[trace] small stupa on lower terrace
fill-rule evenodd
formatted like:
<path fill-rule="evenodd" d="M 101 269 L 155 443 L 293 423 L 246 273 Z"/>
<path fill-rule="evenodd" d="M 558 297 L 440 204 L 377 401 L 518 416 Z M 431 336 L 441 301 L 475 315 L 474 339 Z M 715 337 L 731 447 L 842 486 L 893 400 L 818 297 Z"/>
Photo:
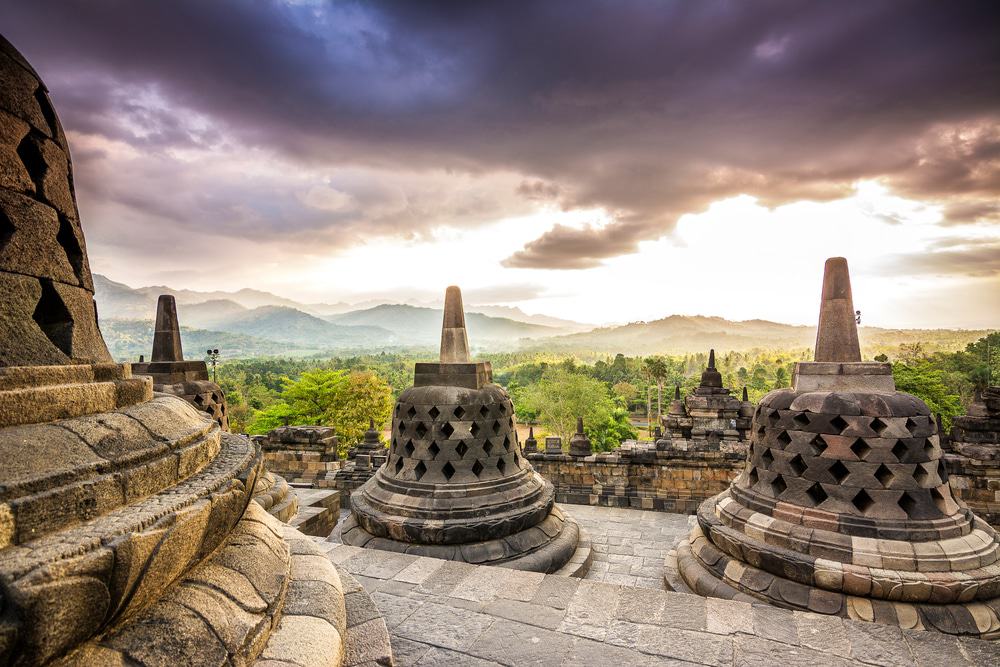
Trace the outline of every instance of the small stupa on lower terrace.
<path fill-rule="evenodd" d="M 352 515 L 343 522 L 342 537 L 345 544 L 482 564 L 491 564 L 525 570 L 582 575 L 589 561 L 589 547 L 580 547 L 580 527 L 555 504 L 553 485 L 534 471 L 522 452 L 515 427 L 513 406 L 506 390 L 493 383 L 490 362 L 471 362 L 461 293 L 458 287 L 449 287 L 446 293 L 439 363 L 416 363 L 414 386 L 402 392 L 393 412 L 389 458 L 351 498 Z"/>
<path fill-rule="evenodd" d="M 904 627 L 989 638 L 1000 637 L 1000 544 L 994 530 L 951 495 L 934 417 L 924 401 L 895 389 L 890 364 L 861 361 L 848 267 L 844 258 L 832 258 L 826 263 L 814 361 L 796 364 L 792 388 L 775 390 L 763 398 L 753 418 L 749 455 L 745 470 L 725 492 L 704 502 L 697 513 L 698 524 L 677 549 L 675 566 L 681 584 L 702 595 L 738 599 Z"/>

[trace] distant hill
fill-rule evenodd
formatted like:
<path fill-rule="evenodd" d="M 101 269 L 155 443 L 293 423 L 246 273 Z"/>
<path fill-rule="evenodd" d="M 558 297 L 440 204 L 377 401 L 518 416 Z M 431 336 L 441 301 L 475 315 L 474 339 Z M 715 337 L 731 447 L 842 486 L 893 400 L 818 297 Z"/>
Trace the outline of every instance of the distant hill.
<path fill-rule="evenodd" d="M 599 328 L 588 332 L 561 336 L 531 343 L 530 348 L 565 352 L 582 351 L 612 354 L 621 352 L 627 355 L 680 354 L 703 352 L 711 348 L 721 351 L 745 351 L 755 348 L 778 349 L 810 348 L 815 344 L 816 327 L 783 324 L 762 320 L 732 321 L 718 317 L 673 315 L 653 322 L 637 322 L 620 326 Z M 861 326 L 858 331 L 863 347 L 894 346 L 905 343 L 920 343 L 930 349 L 957 349 L 986 335 L 986 330 L 913 330 L 885 329 Z"/>
<path fill-rule="evenodd" d="M 204 359 L 204 350 L 217 348 L 223 350 L 224 358 L 241 358 L 279 356 L 303 356 L 322 351 L 292 344 L 277 342 L 239 334 L 181 327 L 185 358 L 189 360 Z M 130 320 L 101 318 L 100 328 L 112 357 L 118 361 L 137 361 L 140 355 L 145 355 L 148 361 L 152 349 L 153 325 L 152 320 Z"/>
<path fill-rule="evenodd" d="M 270 340 L 312 346 L 335 348 L 367 346 L 378 347 L 397 344 L 396 337 L 392 332 L 377 326 L 346 326 L 326 321 L 293 308 L 278 306 L 264 306 L 218 319 L 213 326 L 222 331 L 245 334 Z"/>
<path fill-rule="evenodd" d="M 331 322 L 344 325 L 363 325 L 376 326 L 394 333 L 409 344 L 419 345 L 434 344 L 440 340 L 443 310 L 399 304 L 384 304 L 369 309 L 354 311 L 325 318 Z M 466 320 L 470 341 L 475 345 L 501 344 L 506 347 L 521 338 L 545 338 L 564 333 L 563 329 L 516 321 L 508 318 L 492 317 L 474 312 L 466 312 Z"/>
<path fill-rule="evenodd" d="M 526 323 L 552 327 L 570 332 L 580 332 L 595 329 L 594 325 L 539 314 L 529 315 L 517 307 L 493 305 L 476 305 L 469 309 L 474 312 L 493 317 L 503 318 Z"/>

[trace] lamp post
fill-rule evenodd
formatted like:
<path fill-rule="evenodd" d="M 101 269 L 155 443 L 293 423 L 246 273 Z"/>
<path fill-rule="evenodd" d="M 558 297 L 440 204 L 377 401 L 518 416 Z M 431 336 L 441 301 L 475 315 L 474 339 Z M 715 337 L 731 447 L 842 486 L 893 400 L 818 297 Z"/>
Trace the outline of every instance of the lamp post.
<path fill-rule="evenodd" d="M 220 354 L 218 349 L 208 349 L 207 352 L 207 356 L 212 366 L 213 372 L 213 382 L 217 383 L 217 372 L 216 368 L 217 364 Z"/>

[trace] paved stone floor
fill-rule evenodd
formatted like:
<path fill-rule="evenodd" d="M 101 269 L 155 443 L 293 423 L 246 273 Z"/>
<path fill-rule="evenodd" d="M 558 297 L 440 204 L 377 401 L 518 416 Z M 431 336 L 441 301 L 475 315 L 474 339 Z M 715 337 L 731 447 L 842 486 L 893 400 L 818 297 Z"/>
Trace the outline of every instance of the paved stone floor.
<path fill-rule="evenodd" d="M 927 665 L 1000 665 L 1000 643 L 963 639 L 774 608 L 653 590 L 646 559 L 658 558 L 688 526 L 688 516 L 570 505 L 565 508 L 585 526 L 598 547 L 604 542 L 607 568 L 598 567 L 593 581 L 466 564 L 345 546 L 335 541 L 319 542 L 331 560 L 352 574 L 371 593 L 389 628 L 397 665 L 466 665 L 483 667 L 501 665 L 727 665 Z M 624 585 L 608 575 L 635 577 L 635 585 Z M 629 566 L 629 573 L 619 572 L 610 571 L 613 564 Z"/>

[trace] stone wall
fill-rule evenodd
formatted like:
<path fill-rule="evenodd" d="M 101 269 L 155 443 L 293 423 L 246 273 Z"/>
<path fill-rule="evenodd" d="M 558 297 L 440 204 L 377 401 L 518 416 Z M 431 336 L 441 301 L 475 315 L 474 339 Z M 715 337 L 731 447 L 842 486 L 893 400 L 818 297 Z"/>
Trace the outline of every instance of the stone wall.
<path fill-rule="evenodd" d="M 740 452 L 704 451 L 660 451 L 647 447 L 636 453 L 613 452 L 580 458 L 562 454 L 528 454 L 528 458 L 534 469 L 555 485 L 557 502 L 615 507 L 629 507 L 679 513 L 694 513 L 700 502 L 727 489 L 731 481 L 742 469 L 746 455 Z"/>

